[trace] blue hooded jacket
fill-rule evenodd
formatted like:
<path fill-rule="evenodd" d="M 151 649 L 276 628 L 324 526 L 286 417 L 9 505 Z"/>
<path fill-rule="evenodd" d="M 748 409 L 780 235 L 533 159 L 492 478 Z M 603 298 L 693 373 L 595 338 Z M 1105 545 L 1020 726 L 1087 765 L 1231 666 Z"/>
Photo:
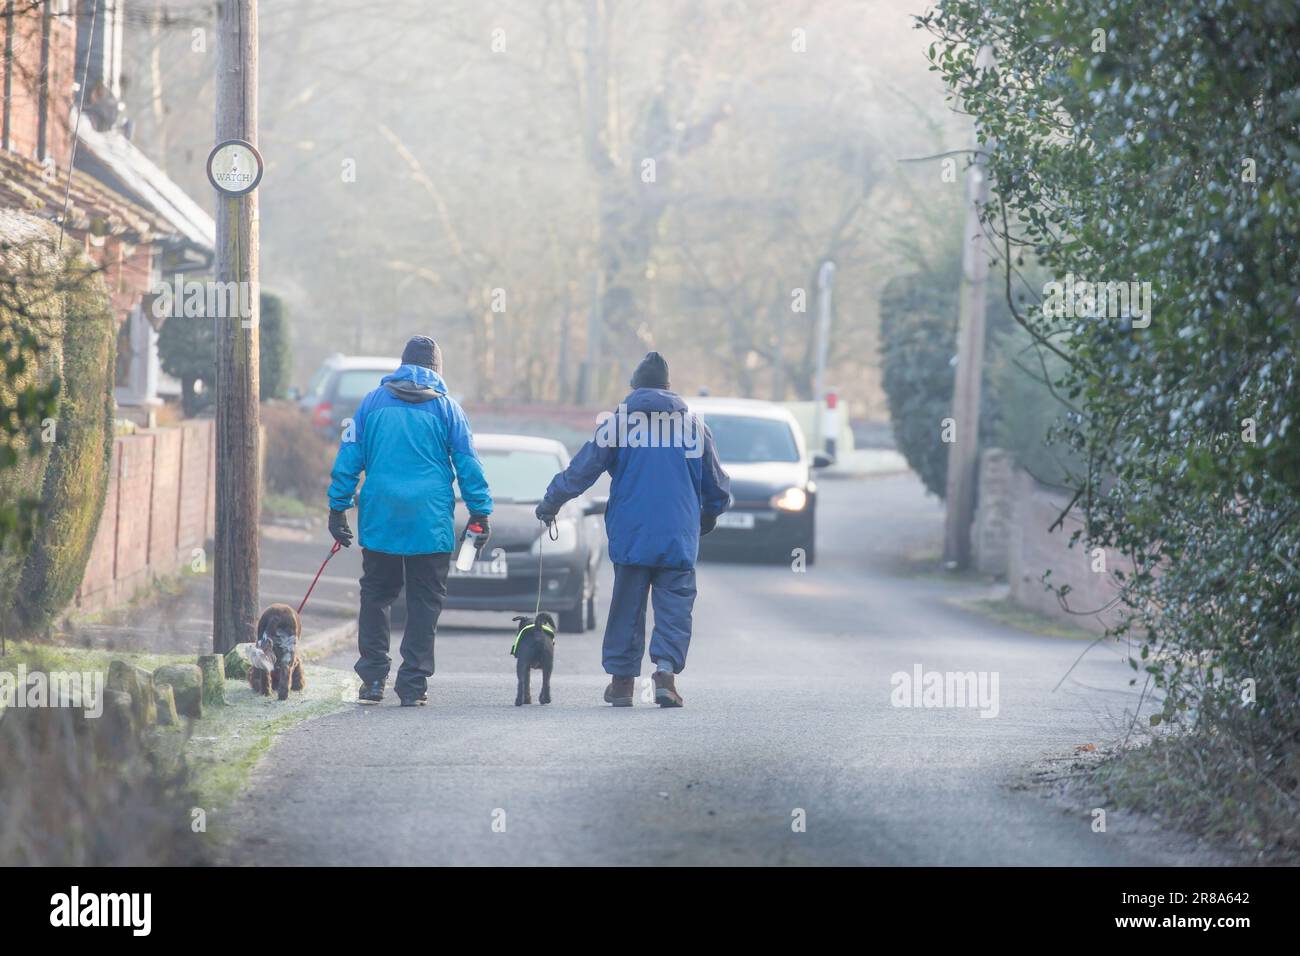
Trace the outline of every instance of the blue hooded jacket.
<path fill-rule="evenodd" d="M 451 398 L 441 377 L 425 366 L 403 364 L 362 400 L 350 429 L 345 429 L 332 471 L 328 495 L 331 509 L 343 511 L 351 507 L 360 475 L 366 476 L 359 498 L 358 540 L 364 549 L 400 555 L 452 552 L 455 546 L 453 478 L 457 481 L 470 514 L 490 514 L 493 505 L 481 463 L 473 447 L 471 429 L 461 406 Z"/>
<path fill-rule="evenodd" d="M 730 481 L 719 461 L 712 436 L 704 422 L 688 409 L 681 397 L 665 389 L 639 388 L 630 393 L 612 416 L 603 423 L 566 468 L 551 481 L 544 499 L 556 507 L 587 490 L 605 470 L 613 476 L 605 519 L 611 561 L 615 563 L 679 569 L 692 568 L 697 560 L 701 514 L 716 516 L 726 510 L 730 502 Z M 682 441 L 662 441 L 674 421 L 679 422 Z M 659 437 L 648 439 L 643 422 Z M 656 413 L 669 413 L 668 417 L 655 418 Z"/>

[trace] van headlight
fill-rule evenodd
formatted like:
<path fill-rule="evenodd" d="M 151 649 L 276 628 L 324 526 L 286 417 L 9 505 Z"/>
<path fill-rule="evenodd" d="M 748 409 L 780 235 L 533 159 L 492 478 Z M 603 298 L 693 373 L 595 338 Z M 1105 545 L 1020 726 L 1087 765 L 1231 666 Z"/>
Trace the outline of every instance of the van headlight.
<path fill-rule="evenodd" d="M 807 494 L 802 488 L 792 487 L 772 497 L 770 504 L 777 510 L 792 512 L 802 511 L 807 503 Z"/>
<path fill-rule="evenodd" d="M 555 540 L 551 540 L 549 528 L 545 528 L 531 546 L 530 553 L 535 556 L 541 554 L 544 548 L 545 554 L 569 553 L 575 550 L 577 546 L 577 525 L 574 519 L 557 519 L 555 523 L 556 532 L 558 536 Z"/>

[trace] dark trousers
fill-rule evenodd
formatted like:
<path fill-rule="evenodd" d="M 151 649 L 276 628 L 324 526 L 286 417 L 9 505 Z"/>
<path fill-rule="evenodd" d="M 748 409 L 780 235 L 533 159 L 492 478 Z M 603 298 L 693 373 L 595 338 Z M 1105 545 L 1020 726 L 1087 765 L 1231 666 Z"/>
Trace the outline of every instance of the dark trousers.
<path fill-rule="evenodd" d="M 693 606 L 696 595 L 695 570 L 662 568 L 615 563 L 614 568 L 614 585 L 603 643 L 603 665 L 606 673 L 616 676 L 636 676 L 640 674 L 644 654 L 647 599 L 653 604 L 654 626 L 650 644 L 650 661 L 668 660 L 677 674 L 684 669 L 691 636 Z"/>
<path fill-rule="evenodd" d="M 406 585 L 407 616 L 400 652 L 402 660 L 395 684 L 398 697 L 415 697 L 427 691 L 427 678 L 434 673 L 434 642 L 437 623 L 447 591 L 446 585 L 451 554 L 443 553 L 401 556 L 363 549 L 363 574 L 360 580 L 360 609 L 358 621 L 359 658 L 354 669 L 364 682 L 386 681 L 390 670 L 390 608 Z"/>

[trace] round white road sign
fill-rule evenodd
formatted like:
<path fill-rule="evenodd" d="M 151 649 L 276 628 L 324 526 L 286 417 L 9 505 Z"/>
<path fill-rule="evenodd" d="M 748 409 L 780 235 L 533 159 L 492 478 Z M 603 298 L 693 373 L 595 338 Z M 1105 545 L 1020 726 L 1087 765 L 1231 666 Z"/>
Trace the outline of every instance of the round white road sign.
<path fill-rule="evenodd" d="M 207 175 L 212 185 L 219 191 L 228 195 L 243 195 L 252 191 L 259 184 L 263 171 L 263 159 L 253 144 L 240 140 L 228 140 L 217 145 L 209 155 L 207 162 Z"/>

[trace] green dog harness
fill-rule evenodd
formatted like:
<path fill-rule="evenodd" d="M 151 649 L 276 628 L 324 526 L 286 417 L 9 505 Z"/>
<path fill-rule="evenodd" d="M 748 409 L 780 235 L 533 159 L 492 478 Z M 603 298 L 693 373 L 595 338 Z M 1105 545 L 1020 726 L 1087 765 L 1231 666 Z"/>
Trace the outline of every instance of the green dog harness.
<path fill-rule="evenodd" d="M 519 642 L 526 631 L 539 626 L 535 623 L 526 625 L 520 629 L 516 636 L 510 652 L 512 656 L 517 657 L 517 650 Z M 555 630 L 544 624 L 539 627 L 554 639 L 555 635 Z"/>

